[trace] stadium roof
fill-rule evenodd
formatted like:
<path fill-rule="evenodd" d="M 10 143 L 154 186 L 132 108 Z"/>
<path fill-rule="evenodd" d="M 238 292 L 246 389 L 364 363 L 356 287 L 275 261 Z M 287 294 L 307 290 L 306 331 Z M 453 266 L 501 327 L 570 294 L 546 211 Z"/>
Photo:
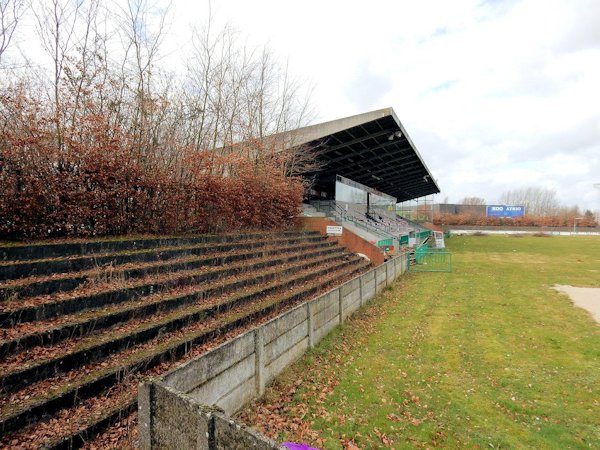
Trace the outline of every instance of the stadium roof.
<path fill-rule="evenodd" d="M 302 128 L 293 131 L 287 136 L 292 140 L 287 144 L 293 147 L 304 145 L 317 148 L 322 167 L 318 170 L 304 175 L 315 177 L 315 184 L 322 186 L 334 185 L 336 175 L 340 175 L 392 196 L 399 202 L 441 192 L 408 134 L 391 108 L 383 109 Z"/>

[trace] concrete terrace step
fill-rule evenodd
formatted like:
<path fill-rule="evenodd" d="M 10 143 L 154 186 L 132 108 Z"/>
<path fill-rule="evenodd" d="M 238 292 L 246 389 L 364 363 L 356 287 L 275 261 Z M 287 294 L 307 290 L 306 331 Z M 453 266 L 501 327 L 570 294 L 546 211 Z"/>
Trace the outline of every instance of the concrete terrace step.
<path fill-rule="evenodd" d="M 219 246 L 223 248 L 239 248 L 245 243 L 251 243 L 257 241 L 283 240 L 304 239 L 322 239 L 322 237 L 314 233 L 300 233 L 296 232 L 283 235 L 270 235 L 271 239 L 260 236 L 254 236 L 238 235 L 236 240 L 234 235 L 228 235 L 226 240 L 207 241 L 197 237 L 196 241 L 188 239 L 182 239 L 178 245 L 146 247 L 139 249 L 123 249 L 105 253 L 92 253 L 84 255 L 65 255 L 47 258 L 28 260 L 8 260 L 0 263 L 0 281 L 13 280 L 26 277 L 47 275 L 91 269 L 95 269 L 108 264 L 122 264 L 134 262 L 147 262 L 168 259 L 188 254 L 200 254 L 210 251 Z"/>
<path fill-rule="evenodd" d="M 294 248 L 288 252 L 279 254 L 275 257 L 259 258 L 236 264 L 226 265 L 206 272 L 201 280 L 202 285 L 191 290 L 187 287 L 177 288 L 147 297 L 138 297 L 126 302 L 59 317 L 60 318 L 30 323 L 18 324 L 26 327 L 15 327 L 2 330 L 5 337 L 0 343 L 0 357 L 35 346 L 56 344 L 66 339 L 81 337 L 128 320 L 182 307 L 194 301 L 201 296 L 207 297 L 235 289 L 242 285 L 248 285 L 258 282 L 253 271 L 284 265 L 295 261 L 327 256 L 339 257 L 343 252 L 342 248 L 330 245 Z M 240 276 L 251 273 L 244 278 Z"/>
<path fill-rule="evenodd" d="M 48 386 L 15 406 L 15 401 L 8 393 L 4 398 L 0 422 L 0 428 L 4 434 L 12 430 L 16 430 L 31 422 L 37 422 L 42 416 L 54 414 L 60 409 L 74 405 L 87 398 L 100 395 L 110 387 L 124 379 L 124 375 L 146 371 L 162 362 L 179 360 L 202 343 L 249 323 L 258 318 L 277 312 L 286 305 L 305 300 L 316 294 L 321 289 L 340 279 L 346 278 L 366 270 L 370 265 L 359 258 L 353 258 L 343 263 L 333 265 L 326 271 L 320 266 L 311 273 L 299 275 L 291 286 L 299 286 L 291 289 L 286 283 L 258 291 L 246 293 L 231 299 L 228 307 L 224 310 L 230 313 L 204 321 L 192 321 L 182 328 L 156 336 L 153 341 L 148 341 L 143 344 L 122 350 L 120 354 L 114 354 L 103 363 L 91 364 L 84 372 L 75 371 L 75 377 L 63 376 L 55 377 L 54 386 Z M 63 442 L 66 438 L 70 443 L 79 432 L 70 436 L 55 437 L 47 444 L 51 447 L 57 442 Z M 90 430 L 99 423 L 105 420 L 107 416 L 91 419 Z M 130 401 L 120 406 L 121 411 L 126 411 L 132 403 Z M 1 442 L 13 440 L 15 435 L 5 435 Z M 31 434 L 33 430 L 22 430 L 26 434 Z M 297 285 L 301 281 L 308 282 L 303 285 Z M 111 414 L 115 413 L 106 409 Z"/>
<path fill-rule="evenodd" d="M 96 334 L 82 340 L 72 340 L 66 348 L 57 345 L 54 352 L 45 350 L 36 355 L 29 353 L 5 360 L 0 363 L 0 384 L 5 392 L 13 391 L 26 385 L 104 358 L 111 354 L 154 338 L 160 334 L 176 330 L 191 323 L 207 319 L 227 310 L 248 302 L 282 287 L 288 287 L 316 276 L 321 272 L 337 266 L 346 267 L 352 260 L 340 263 L 338 256 L 305 261 L 282 270 L 276 269 L 263 275 L 255 276 L 253 285 L 262 282 L 270 283 L 249 293 L 216 302 L 204 301 L 204 295 L 200 295 L 201 305 L 194 304 L 185 308 L 161 315 L 155 315 L 149 320 L 140 320 L 136 326 L 136 320 L 126 324 L 123 330 L 108 329 L 98 335 Z M 17 370 L 5 369 L 19 364 Z M 275 278 L 287 276 L 282 282 Z M 359 260 L 357 255 L 353 261 Z M 244 287 L 244 283 L 240 283 L 240 287 Z"/>
<path fill-rule="evenodd" d="M 309 231 L 289 231 L 285 232 L 274 232 L 234 233 L 226 234 L 171 237 L 157 238 L 151 237 L 102 239 L 95 241 L 67 242 L 63 243 L 18 244 L 9 246 L 0 244 L 0 261 L 41 259 L 70 256 L 144 249 L 181 245 L 188 245 L 199 243 L 231 242 L 240 239 L 254 239 L 269 236 L 286 236 L 309 235 L 318 236 L 318 233 Z"/>
<path fill-rule="evenodd" d="M 108 262 L 102 265 L 98 265 L 98 257 L 94 260 L 95 268 L 86 270 L 54 273 L 50 275 L 37 275 L 0 282 L 0 299 L 14 299 L 25 296 L 42 295 L 57 291 L 65 292 L 75 289 L 84 283 L 115 277 L 123 279 L 140 277 L 146 274 L 169 270 L 180 270 L 184 268 L 194 268 L 194 263 L 209 254 L 255 249 L 278 245 L 282 246 L 298 243 L 317 243 L 323 241 L 323 237 L 311 235 L 302 236 L 276 237 L 223 243 L 207 244 L 201 244 L 190 246 L 148 249 L 142 250 L 135 254 L 106 254 L 101 256 Z M 136 262 L 135 258 L 144 259 Z"/>
<path fill-rule="evenodd" d="M 138 296 L 150 295 L 160 290 L 202 282 L 212 275 L 207 267 L 254 259 L 263 256 L 273 256 L 302 248 L 306 250 L 316 246 L 321 247 L 333 246 L 333 243 L 322 240 L 314 244 L 301 244 L 267 250 L 259 249 L 236 253 L 220 254 L 208 256 L 201 261 L 197 261 L 199 269 L 185 270 L 163 274 L 159 276 L 148 276 L 133 282 L 111 282 L 100 288 L 93 286 L 89 289 L 83 289 L 80 293 L 76 290 L 68 294 L 58 294 L 54 296 L 29 299 L 17 300 L 9 302 L 0 302 L 0 327 L 12 327 L 19 323 L 50 319 L 62 315 L 75 313 L 111 304 L 122 303 Z"/>

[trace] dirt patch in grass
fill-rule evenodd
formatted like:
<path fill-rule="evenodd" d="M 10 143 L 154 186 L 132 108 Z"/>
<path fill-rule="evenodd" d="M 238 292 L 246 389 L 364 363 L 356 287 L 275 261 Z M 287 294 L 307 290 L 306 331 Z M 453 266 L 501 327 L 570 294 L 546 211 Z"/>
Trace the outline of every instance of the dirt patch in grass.
<path fill-rule="evenodd" d="M 588 288 L 576 287 L 565 285 L 555 285 L 554 289 L 562 293 L 567 294 L 574 304 L 574 305 L 584 309 L 589 312 L 596 321 L 600 324 L 600 288 Z"/>

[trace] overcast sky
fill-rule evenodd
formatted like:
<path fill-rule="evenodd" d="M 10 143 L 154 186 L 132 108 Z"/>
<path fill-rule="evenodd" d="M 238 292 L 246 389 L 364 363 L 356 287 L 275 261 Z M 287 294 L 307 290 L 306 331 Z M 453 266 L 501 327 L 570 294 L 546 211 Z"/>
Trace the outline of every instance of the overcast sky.
<path fill-rule="evenodd" d="M 492 204 L 505 191 L 531 185 L 555 189 L 562 204 L 600 209 L 600 191 L 591 185 L 600 182 L 600 4 L 597 0 L 445 1 L 349 1 L 213 0 L 212 7 L 216 21 L 231 23 L 255 45 L 267 43 L 289 66 L 294 75 L 314 84 L 315 122 L 335 119 L 389 106 L 393 107 L 443 191 L 437 200 L 459 201 L 466 196 L 480 196 Z M 180 43 L 184 42 L 187 25 L 207 15 L 208 1 L 174 1 L 173 31 Z"/>

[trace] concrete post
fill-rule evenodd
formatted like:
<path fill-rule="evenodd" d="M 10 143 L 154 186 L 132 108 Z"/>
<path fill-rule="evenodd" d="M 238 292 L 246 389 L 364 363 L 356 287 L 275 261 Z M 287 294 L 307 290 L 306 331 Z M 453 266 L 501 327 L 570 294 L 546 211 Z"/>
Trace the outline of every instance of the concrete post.
<path fill-rule="evenodd" d="M 313 348 L 315 344 L 314 342 L 313 317 L 313 302 L 311 301 L 307 303 L 307 318 L 308 334 L 308 338 L 309 348 Z"/>
<path fill-rule="evenodd" d="M 264 334 L 263 327 L 259 327 L 261 328 L 256 329 L 254 333 L 255 341 L 254 339 L 255 350 L 255 389 L 257 396 L 261 397 L 264 393 L 265 388 L 264 375 Z"/>
<path fill-rule="evenodd" d="M 385 266 L 386 282 L 386 286 L 390 286 L 388 285 L 392 282 L 389 279 L 389 269 L 390 261 L 388 261 Z"/>
<path fill-rule="evenodd" d="M 154 383 L 144 382 L 139 385 L 138 394 L 138 416 L 139 438 L 139 445 L 142 450 L 152 450 L 152 433 L 153 429 L 152 422 L 153 415 L 151 410 L 151 406 L 153 402 L 154 388 Z"/>
<path fill-rule="evenodd" d="M 338 296 L 339 314 L 339 322 L 340 326 L 342 324 L 344 319 L 343 316 L 343 305 L 341 292 L 341 288 L 338 288 L 337 291 Z"/>
<path fill-rule="evenodd" d="M 359 278 L 359 294 L 360 292 L 359 303 L 361 307 L 363 304 L 363 277 L 362 274 Z"/>

